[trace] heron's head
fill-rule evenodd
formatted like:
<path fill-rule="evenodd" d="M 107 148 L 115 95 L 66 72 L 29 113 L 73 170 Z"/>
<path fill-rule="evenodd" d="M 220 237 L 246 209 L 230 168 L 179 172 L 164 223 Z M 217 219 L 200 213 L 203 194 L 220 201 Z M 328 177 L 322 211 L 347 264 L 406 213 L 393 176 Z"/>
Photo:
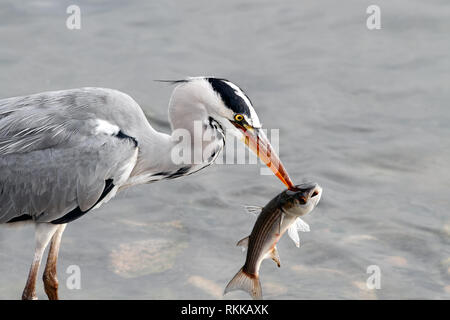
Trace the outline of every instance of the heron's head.
<path fill-rule="evenodd" d="M 201 105 L 206 111 L 208 115 L 219 123 L 226 132 L 235 136 L 259 157 L 288 188 L 292 188 L 293 184 L 288 174 L 278 156 L 271 145 L 263 131 L 259 118 L 253 106 L 251 101 L 241 88 L 229 81 L 224 79 L 209 77 L 195 77 L 180 81 L 182 84 L 175 90 L 180 90 L 179 94 L 172 95 L 172 99 L 181 101 L 173 101 L 173 105 L 180 103 L 189 103 L 194 107 Z M 171 119 L 173 123 L 177 119 Z"/>

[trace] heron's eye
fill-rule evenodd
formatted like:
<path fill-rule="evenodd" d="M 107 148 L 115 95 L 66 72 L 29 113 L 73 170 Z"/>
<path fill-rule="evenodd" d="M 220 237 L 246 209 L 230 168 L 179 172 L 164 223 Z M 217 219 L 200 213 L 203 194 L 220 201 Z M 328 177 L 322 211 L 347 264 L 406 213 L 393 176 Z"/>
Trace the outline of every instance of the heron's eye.
<path fill-rule="evenodd" d="M 244 116 L 241 114 L 236 114 L 234 117 L 235 121 L 240 122 L 244 119 Z"/>

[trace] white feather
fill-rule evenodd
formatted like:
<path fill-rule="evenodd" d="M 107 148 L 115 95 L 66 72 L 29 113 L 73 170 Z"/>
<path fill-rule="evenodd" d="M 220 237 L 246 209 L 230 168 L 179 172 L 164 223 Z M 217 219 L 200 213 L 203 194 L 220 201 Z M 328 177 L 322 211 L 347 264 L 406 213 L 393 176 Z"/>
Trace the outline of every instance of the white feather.
<path fill-rule="evenodd" d="M 109 122 L 105 120 L 99 119 L 97 119 L 96 122 L 95 134 L 101 134 L 114 135 L 118 133 L 120 129 L 119 128 L 118 126 L 114 125 Z"/>

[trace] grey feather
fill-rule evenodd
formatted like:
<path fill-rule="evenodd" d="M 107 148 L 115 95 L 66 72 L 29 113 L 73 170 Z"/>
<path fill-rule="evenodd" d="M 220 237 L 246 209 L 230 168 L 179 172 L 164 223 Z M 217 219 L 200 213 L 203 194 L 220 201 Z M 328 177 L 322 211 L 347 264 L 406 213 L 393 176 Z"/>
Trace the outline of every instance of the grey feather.
<path fill-rule="evenodd" d="M 85 212 L 97 202 L 105 187 L 105 180 L 110 179 L 124 183 L 125 175 L 130 173 L 136 161 L 137 152 L 135 144 L 130 139 L 121 139 L 114 135 L 96 131 L 98 118 L 126 131 L 131 137 L 134 130 L 142 129 L 146 124 L 140 108 L 131 98 L 117 91 L 105 89 L 88 88 L 45 93 L 30 96 L 0 100 L 0 224 L 24 214 L 30 215 L 34 221 L 48 222 L 58 218 L 78 207 Z M 127 120 L 134 122 L 136 128 L 128 128 Z"/>

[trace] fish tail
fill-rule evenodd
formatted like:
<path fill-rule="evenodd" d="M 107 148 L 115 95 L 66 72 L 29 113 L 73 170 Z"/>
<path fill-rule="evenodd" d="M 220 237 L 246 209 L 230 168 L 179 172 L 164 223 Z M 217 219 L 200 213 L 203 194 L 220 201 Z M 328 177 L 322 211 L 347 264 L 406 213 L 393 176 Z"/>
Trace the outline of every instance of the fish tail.
<path fill-rule="evenodd" d="M 231 291 L 238 290 L 242 290 L 247 292 L 251 295 L 253 299 L 259 300 L 262 299 L 262 291 L 261 286 L 258 275 L 252 274 L 245 272 L 242 267 L 240 270 L 227 285 L 224 291 L 224 295 Z"/>

